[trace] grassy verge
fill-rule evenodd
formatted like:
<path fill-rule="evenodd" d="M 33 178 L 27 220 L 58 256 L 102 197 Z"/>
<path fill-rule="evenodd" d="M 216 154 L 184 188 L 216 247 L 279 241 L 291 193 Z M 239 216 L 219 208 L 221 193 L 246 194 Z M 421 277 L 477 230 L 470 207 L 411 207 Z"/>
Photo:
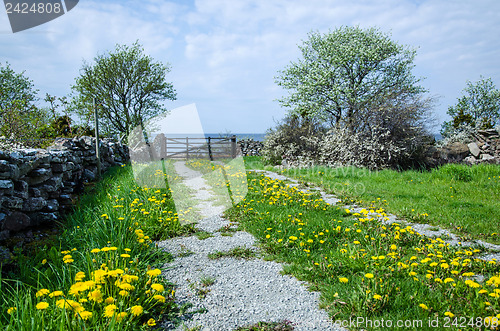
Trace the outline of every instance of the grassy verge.
<path fill-rule="evenodd" d="M 466 319 L 465 329 L 473 323 L 491 323 L 494 318 L 500 318 L 500 265 L 496 262 L 486 262 L 476 258 L 481 252 L 478 248 L 462 249 L 447 245 L 439 238 L 433 239 L 420 236 L 409 227 L 402 227 L 397 224 L 385 227 L 378 219 L 367 217 L 368 209 L 357 216 L 327 204 L 317 195 L 303 193 L 281 181 L 273 180 L 251 172 L 248 176 L 249 191 L 247 197 L 236 207 L 226 212 L 226 216 L 232 221 L 238 221 L 244 229 L 258 237 L 269 257 L 286 263 L 285 272 L 309 282 L 312 288 L 321 292 L 322 307 L 339 323 L 359 318 L 390 321 L 422 321 L 422 329 L 430 329 L 429 321 L 439 318 L 441 322 L 454 326 Z M 382 219 L 385 214 L 380 204 L 372 206 Z M 368 324 L 357 324 L 357 328 L 374 329 Z"/>
<path fill-rule="evenodd" d="M 429 172 L 413 171 L 398 172 L 393 170 L 371 171 L 355 168 L 336 168 L 318 167 L 303 169 L 294 169 L 286 170 L 284 174 L 319 185 L 329 192 L 346 199 L 346 205 L 353 202 L 366 206 L 378 200 L 385 200 L 387 210 L 410 221 L 427 223 L 449 229 L 467 239 L 480 239 L 493 243 L 500 243 L 500 180 L 500 166 L 484 164 L 471 167 L 464 165 L 449 164 Z"/>
<path fill-rule="evenodd" d="M 96 184 L 80 201 L 74 213 L 67 217 L 59 235 L 50 243 L 38 242 L 31 252 L 20 252 L 16 257 L 17 267 L 8 271 L 4 270 L 0 284 L 0 324 L 6 330 L 111 330 L 147 328 L 156 325 L 160 318 L 173 319 L 178 315 L 179 309 L 174 302 L 173 287 L 160 276 L 160 270 L 155 268 L 157 263 L 167 262 L 170 257 L 155 247 L 151 239 L 161 239 L 193 232 L 193 227 L 180 225 L 168 188 L 141 187 L 136 184 L 130 166 L 111 169 L 102 181 Z"/>

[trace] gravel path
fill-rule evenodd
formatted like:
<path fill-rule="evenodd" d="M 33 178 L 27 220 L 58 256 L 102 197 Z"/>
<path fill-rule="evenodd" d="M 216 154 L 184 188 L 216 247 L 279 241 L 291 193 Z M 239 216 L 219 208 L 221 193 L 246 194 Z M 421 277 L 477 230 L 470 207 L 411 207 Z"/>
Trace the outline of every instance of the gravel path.
<path fill-rule="evenodd" d="M 202 211 L 204 218 L 198 222 L 197 228 L 212 233 L 212 237 L 200 241 L 196 236 L 175 238 L 158 242 L 158 246 L 170 252 L 177 258 L 163 267 L 163 275 L 170 281 L 177 284 L 176 297 L 179 304 L 188 303 L 194 304 L 190 311 L 204 310 L 204 313 L 187 314 L 177 330 L 184 330 L 188 328 L 199 327 L 203 330 L 232 330 L 262 321 L 269 322 L 288 321 L 294 324 L 294 330 L 341 330 L 334 326 L 326 311 L 319 309 L 319 293 L 308 291 L 306 284 L 288 275 L 281 275 L 282 266 L 278 263 L 257 258 L 248 260 L 226 257 L 215 260 L 208 259 L 207 255 L 219 251 L 229 251 L 237 247 L 243 247 L 255 251 L 258 257 L 259 249 L 255 246 L 256 240 L 252 235 L 242 231 L 234 232 L 233 236 L 222 236 L 217 230 L 225 226 L 233 226 L 219 215 L 224 211 L 222 206 L 214 206 L 212 191 L 199 172 L 192 170 L 179 161 L 175 166 L 177 173 L 186 179 L 183 183 L 197 192 L 195 197 L 198 202 L 197 208 Z M 202 282 L 209 280 L 214 282 L 208 286 L 203 286 Z M 173 329 L 173 325 L 164 325 L 164 329 Z"/>
<path fill-rule="evenodd" d="M 225 207 L 212 205 L 214 198 L 210 187 L 199 173 L 187 167 L 182 163 L 175 163 L 177 173 L 186 179 L 185 184 L 196 191 L 197 208 L 201 210 L 204 218 L 198 221 L 197 228 L 211 233 L 212 237 L 200 241 L 196 236 L 175 238 L 160 242 L 158 246 L 170 252 L 176 257 L 174 261 L 164 266 L 163 275 L 170 281 L 177 284 L 176 295 L 178 303 L 192 303 L 191 311 L 205 311 L 201 313 L 186 314 L 183 318 L 183 323 L 176 330 L 186 330 L 186 328 L 201 327 L 200 330 L 230 330 L 260 322 L 290 321 L 294 326 L 294 330 L 341 330 L 334 326 L 326 312 L 318 308 L 320 293 L 307 291 L 307 284 L 287 275 L 281 275 L 282 267 L 279 263 L 263 260 L 259 258 L 247 260 L 226 257 L 216 260 L 210 260 L 206 255 L 219 251 L 229 251 L 237 247 L 247 248 L 259 253 L 255 238 L 251 234 L 241 231 L 236 232 L 231 236 L 222 236 L 218 229 L 237 226 L 220 217 Z M 431 237 L 439 237 L 453 245 L 459 245 L 459 238 L 447 230 L 424 224 L 409 223 L 389 213 L 387 223 L 396 222 L 410 226 L 419 233 Z M 491 244 L 479 240 L 474 242 L 461 242 L 462 246 L 478 245 L 493 251 L 486 254 L 481 258 L 487 260 L 495 259 L 500 260 L 500 246 Z M 298 181 L 269 171 L 258 171 L 273 179 L 290 181 L 290 186 L 299 186 Z M 306 192 L 317 191 L 327 203 L 336 204 L 340 201 L 335 196 L 323 193 L 319 188 L 309 187 Z M 350 205 L 341 208 L 349 208 L 353 213 L 361 211 L 361 207 Z M 207 286 L 201 285 L 204 280 L 212 280 L 214 284 Z M 164 329 L 175 329 L 172 325 L 166 324 Z M 373 218 L 379 216 L 372 213 Z"/>

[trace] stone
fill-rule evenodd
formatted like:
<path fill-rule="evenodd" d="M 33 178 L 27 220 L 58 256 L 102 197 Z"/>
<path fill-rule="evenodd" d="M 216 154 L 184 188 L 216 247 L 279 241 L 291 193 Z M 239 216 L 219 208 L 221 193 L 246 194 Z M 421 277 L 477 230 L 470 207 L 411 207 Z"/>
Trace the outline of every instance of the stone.
<path fill-rule="evenodd" d="M 5 198 L 2 203 L 3 207 L 10 209 L 20 209 L 23 207 L 24 199 L 18 197 L 10 196 L 9 197 L 5 197 Z"/>
<path fill-rule="evenodd" d="M 495 157 L 491 155 L 487 154 L 481 154 L 480 159 L 483 162 L 494 163 L 495 161 Z"/>
<path fill-rule="evenodd" d="M 480 150 L 479 146 L 474 142 L 472 142 L 467 145 L 471 154 L 475 157 L 477 158 L 480 154 L 481 151 Z"/>
<path fill-rule="evenodd" d="M 40 210 L 47 206 L 47 202 L 44 198 L 40 197 L 33 197 L 29 198 L 25 201 L 24 202 L 22 210 L 26 212 L 31 212 Z"/>
<path fill-rule="evenodd" d="M 96 174 L 88 169 L 84 169 L 83 174 L 83 179 L 91 182 L 96 180 Z"/>
<path fill-rule="evenodd" d="M 58 210 L 59 208 L 59 203 L 57 199 L 51 199 L 47 201 L 47 205 L 45 206 L 44 210 L 50 212 L 54 212 Z"/>
<path fill-rule="evenodd" d="M 469 156 L 465 158 L 463 162 L 467 164 L 468 164 L 472 165 L 477 163 L 477 159 L 473 156 Z"/>
<path fill-rule="evenodd" d="M 14 190 L 13 195 L 20 198 L 27 199 L 29 195 L 29 190 L 28 192 L 29 187 L 27 182 L 25 181 L 20 180 L 15 182 L 14 183 Z"/>
<path fill-rule="evenodd" d="M 30 226 L 31 226 L 31 220 L 29 216 L 24 213 L 16 211 L 15 211 L 6 217 L 3 223 L 3 230 L 8 230 L 17 232 L 22 230 Z"/>
<path fill-rule="evenodd" d="M 65 172 L 67 169 L 67 165 L 63 163 L 53 163 L 51 166 L 51 168 L 54 173 L 58 173 Z"/>
<path fill-rule="evenodd" d="M 53 223 L 58 220 L 58 213 L 54 212 L 46 213 L 48 212 L 38 212 L 30 214 L 32 221 L 35 225 L 38 225 L 48 223 Z"/>
<path fill-rule="evenodd" d="M 52 177 L 52 173 L 51 169 L 43 168 L 39 168 L 41 169 L 36 169 L 31 171 L 28 175 L 30 176 L 26 179 L 29 185 L 36 185 L 44 182 L 50 178 Z"/>
<path fill-rule="evenodd" d="M 0 189 L 9 189 L 14 187 L 13 181 L 11 180 L 0 180 Z"/>

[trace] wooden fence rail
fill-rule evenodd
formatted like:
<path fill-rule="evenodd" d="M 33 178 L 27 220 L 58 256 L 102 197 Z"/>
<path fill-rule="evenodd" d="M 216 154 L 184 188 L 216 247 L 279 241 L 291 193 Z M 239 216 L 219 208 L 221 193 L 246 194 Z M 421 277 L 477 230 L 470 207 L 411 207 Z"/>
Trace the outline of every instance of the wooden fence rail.
<path fill-rule="evenodd" d="M 150 155 L 155 159 L 185 159 L 185 160 L 201 158 L 212 160 L 224 158 L 235 158 L 237 155 L 237 151 L 236 136 L 221 138 L 223 137 L 214 137 L 198 138 L 194 137 L 172 138 L 168 138 L 163 134 L 158 134 L 150 145 Z"/>

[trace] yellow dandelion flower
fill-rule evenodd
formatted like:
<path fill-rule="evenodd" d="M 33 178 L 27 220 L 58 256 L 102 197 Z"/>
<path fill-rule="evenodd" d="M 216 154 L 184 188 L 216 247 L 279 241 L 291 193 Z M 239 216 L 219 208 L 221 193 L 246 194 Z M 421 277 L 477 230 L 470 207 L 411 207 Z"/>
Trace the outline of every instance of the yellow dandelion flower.
<path fill-rule="evenodd" d="M 377 300 L 381 300 L 382 298 L 382 296 L 377 294 L 376 294 L 372 297 Z"/>
<path fill-rule="evenodd" d="M 142 306 L 138 305 L 137 305 L 130 307 L 131 312 L 134 316 L 138 316 L 142 314 L 143 312 L 143 310 Z"/>
<path fill-rule="evenodd" d="M 156 325 L 156 321 L 152 318 L 151 318 L 147 321 L 147 325 L 150 326 L 154 326 Z"/>
<path fill-rule="evenodd" d="M 92 312 L 86 311 L 82 311 L 77 314 L 77 317 L 78 315 L 81 319 L 86 320 L 87 320 L 92 317 Z"/>
<path fill-rule="evenodd" d="M 341 283 L 347 283 L 348 282 L 348 278 L 342 277 L 340 277 L 339 280 Z"/>
<path fill-rule="evenodd" d="M 153 269 L 155 270 L 149 270 L 147 271 L 147 275 L 149 275 L 151 277 L 156 277 L 160 275 L 161 274 L 161 270 L 157 269 Z"/>
<path fill-rule="evenodd" d="M 129 296 L 129 292 L 125 290 L 121 290 L 120 292 L 119 290 L 119 295 L 123 297 L 125 297 Z"/>
<path fill-rule="evenodd" d="M 161 284 L 156 283 L 151 285 L 151 288 L 158 292 L 163 292 L 164 290 L 164 286 Z"/>
<path fill-rule="evenodd" d="M 94 301 L 98 303 L 101 303 L 103 300 L 103 296 L 100 290 L 98 289 L 96 289 L 88 294 L 88 296 L 89 300 Z"/>
<path fill-rule="evenodd" d="M 114 314 L 117 309 L 117 306 L 113 304 L 109 304 L 111 305 L 107 305 L 104 309 L 104 313 L 103 314 L 104 316 L 109 318 L 113 317 Z"/>
<path fill-rule="evenodd" d="M 49 297 L 53 298 L 54 297 L 63 296 L 63 292 L 61 291 L 53 291 L 53 292 L 49 294 Z"/>
<path fill-rule="evenodd" d="M 423 304 L 419 304 L 419 308 L 420 307 L 425 310 L 428 310 L 429 309 L 428 306 L 422 303 Z"/>
<path fill-rule="evenodd" d="M 47 289 L 40 289 L 40 290 L 36 292 L 36 297 L 42 297 L 50 293 L 51 292 Z"/>
<path fill-rule="evenodd" d="M 373 277 L 375 276 L 371 273 L 367 273 L 366 275 L 365 273 L 365 277 L 369 279 L 375 278 Z"/>
<path fill-rule="evenodd" d="M 113 297 L 107 297 L 104 301 L 107 305 L 112 304 L 116 301 L 115 300 Z"/>
<path fill-rule="evenodd" d="M 160 302 L 164 303 L 166 300 L 166 298 L 164 296 L 160 295 L 156 294 L 158 295 L 154 295 L 153 298 L 154 299 Z"/>
<path fill-rule="evenodd" d="M 11 307 L 7 309 L 7 313 L 10 315 L 12 315 L 16 310 L 17 312 L 17 307 Z"/>

